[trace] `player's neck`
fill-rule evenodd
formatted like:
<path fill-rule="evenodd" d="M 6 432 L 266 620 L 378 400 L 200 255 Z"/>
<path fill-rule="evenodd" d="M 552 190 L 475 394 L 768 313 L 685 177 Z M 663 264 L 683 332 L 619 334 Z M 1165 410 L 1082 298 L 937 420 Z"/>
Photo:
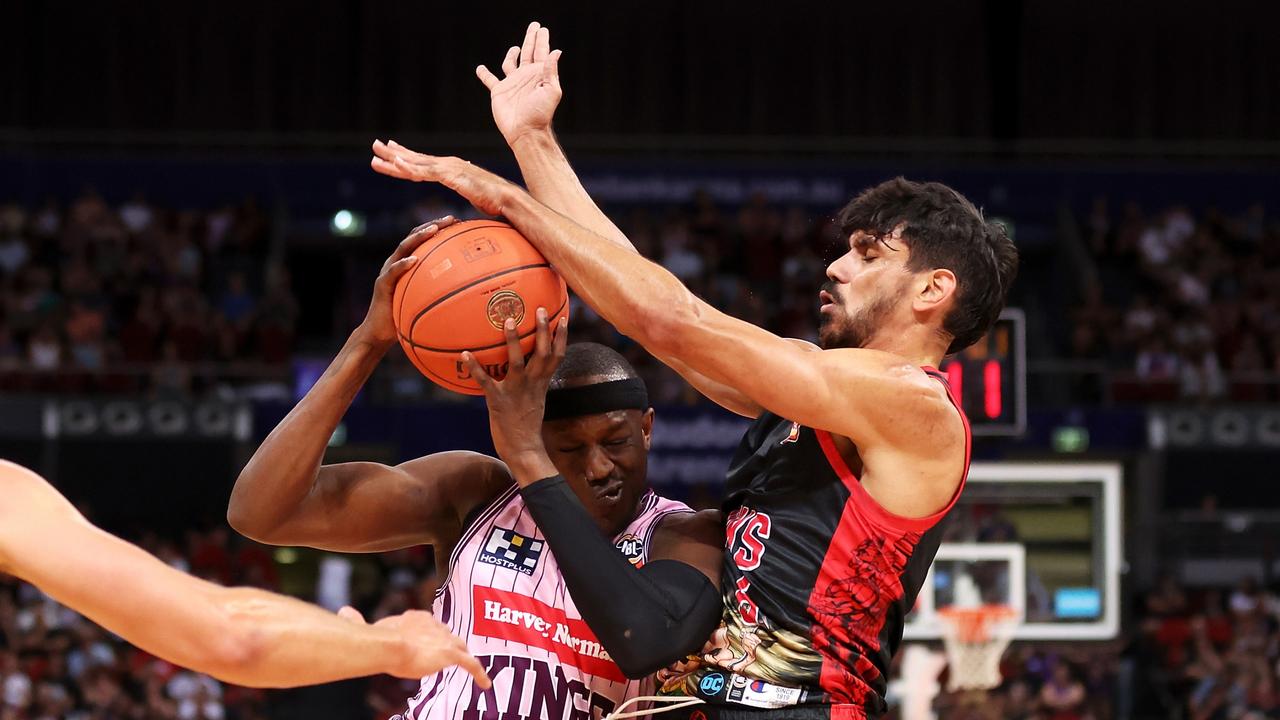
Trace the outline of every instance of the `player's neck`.
<path fill-rule="evenodd" d="M 918 366 L 937 367 L 945 355 L 947 346 L 943 340 L 927 328 L 915 327 L 904 330 L 898 329 L 886 330 L 878 333 L 863 347 L 890 353 L 903 357 Z"/>

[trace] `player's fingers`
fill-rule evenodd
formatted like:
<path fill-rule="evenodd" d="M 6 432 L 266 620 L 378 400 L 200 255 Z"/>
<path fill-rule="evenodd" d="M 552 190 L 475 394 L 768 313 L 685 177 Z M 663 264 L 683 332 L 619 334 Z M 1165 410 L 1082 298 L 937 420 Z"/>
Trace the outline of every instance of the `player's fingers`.
<path fill-rule="evenodd" d="M 509 364 L 508 377 L 512 373 L 523 370 L 525 365 L 523 354 L 520 347 L 520 341 L 515 318 L 507 318 L 503 325 L 503 332 L 507 347 Z"/>
<path fill-rule="evenodd" d="M 546 68 L 544 72 L 544 77 L 552 80 L 558 83 L 558 62 L 563 53 L 562 50 L 557 49 L 549 54 L 546 63 Z"/>
<path fill-rule="evenodd" d="M 414 250 L 438 231 L 441 227 L 434 221 L 416 227 L 398 244 L 389 259 L 392 264 L 409 256 Z"/>
<path fill-rule="evenodd" d="M 488 375 L 472 353 L 465 351 L 462 354 L 462 361 L 467 369 L 471 377 L 487 395 L 494 387 L 494 380 Z"/>
<path fill-rule="evenodd" d="M 392 162 L 383 159 L 378 157 L 371 158 L 370 166 L 376 172 L 392 177 L 409 180 L 413 179 L 407 171 L 400 168 Z"/>
<path fill-rule="evenodd" d="M 420 260 L 415 256 L 410 255 L 399 260 L 391 264 L 383 275 L 381 282 L 388 286 L 394 287 L 401 277 L 406 273 Z"/>
<path fill-rule="evenodd" d="M 556 326 L 553 342 L 553 348 L 552 352 L 555 363 L 558 366 L 565 356 L 567 347 L 568 329 L 568 319 L 567 315 L 560 319 Z"/>
<path fill-rule="evenodd" d="M 535 336 L 535 358 L 542 360 L 546 358 L 551 344 L 551 339 L 547 319 L 547 312 L 545 308 L 539 306 L 535 313 L 535 321 L 536 325 Z"/>
<path fill-rule="evenodd" d="M 392 162 L 392 166 L 401 172 L 404 179 L 416 181 L 432 180 L 436 179 L 434 174 L 430 166 L 418 163 L 414 163 L 401 156 L 396 156 Z"/>
<path fill-rule="evenodd" d="M 375 139 L 372 145 L 372 150 L 375 156 L 376 156 L 389 161 L 393 158 L 395 154 L 394 150 L 385 143 L 379 139 Z"/>
<path fill-rule="evenodd" d="M 404 158 L 410 161 L 418 161 L 427 160 L 432 157 L 424 153 L 418 152 L 400 144 L 393 139 L 389 139 L 386 144 L 389 149 L 396 155 Z"/>
<path fill-rule="evenodd" d="M 350 606 L 344 606 L 337 611 L 338 616 L 350 621 L 362 624 L 365 624 L 365 619 L 359 611 Z"/>
<path fill-rule="evenodd" d="M 473 677 L 477 685 L 486 690 L 490 688 L 492 683 L 483 666 L 471 653 L 463 649 L 459 654 L 456 664 L 461 667 Z"/>
<path fill-rule="evenodd" d="M 532 61 L 533 59 L 537 33 L 540 26 L 538 22 L 534 21 L 528 25 L 519 56 L 519 61 L 521 66 Z"/>
<path fill-rule="evenodd" d="M 482 64 L 476 68 L 476 74 L 479 79 L 485 86 L 488 90 L 492 91 L 500 81 L 495 74 Z"/>
<path fill-rule="evenodd" d="M 447 215 L 434 219 L 416 226 L 411 232 L 411 236 L 418 235 L 416 242 L 414 243 L 414 247 L 421 245 L 421 243 L 433 236 L 438 232 L 456 223 L 457 219 L 451 215 Z M 426 234 L 417 235 L 420 233 Z"/>
<path fill-rule="evenodd" d="M 514 72 L 518 67 L 517 62 L 520 52 L 520 48 L 516 46 L 512 46 L 507 52 L 502 63 L 502 68 L 504 76 L 508 76 Z"/>
<path fill-rule="evenodd" d="M 541 61 L 546 59 L 550 51 L 549 42 L 549 29 L 545 27 L 540 27 L 536 32 L 534 44 L 533 59 L 536 62 Z"/>

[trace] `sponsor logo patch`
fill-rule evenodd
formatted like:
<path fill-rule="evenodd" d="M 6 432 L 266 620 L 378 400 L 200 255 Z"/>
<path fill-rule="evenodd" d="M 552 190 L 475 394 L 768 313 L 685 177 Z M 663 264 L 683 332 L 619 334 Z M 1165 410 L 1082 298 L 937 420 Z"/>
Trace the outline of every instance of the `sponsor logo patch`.
<path fill-rule="evenodd" d="M 473 592 L 473 631 L 475 635 L 517 642 L 544 650 L 556 656 L 561 663 L 577 668 L 583 672 L 617 682 L 627 682 L 625 677 L 583 620 L 568 617 L 563 609 L 554 607 L 531 597 L 489 587 L 477 586 Z"/>
<path fill-rule="evenodd" d="M 483 549 L 478 558 L 480 562 L 518 571 L 530 576 L 536 567 L 545 544 L 542 540 L 536 540 L 502 527 L 493 527 Z"/>

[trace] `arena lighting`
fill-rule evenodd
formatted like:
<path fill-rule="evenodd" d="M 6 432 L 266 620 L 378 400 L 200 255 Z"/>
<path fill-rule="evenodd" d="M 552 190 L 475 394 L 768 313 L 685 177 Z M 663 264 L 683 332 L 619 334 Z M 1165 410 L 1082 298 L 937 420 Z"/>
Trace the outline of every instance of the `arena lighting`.
<path fill-rule="evenodd" d="M 1069 425 L 1064 425 L 1053 429 L 1051 437 L 1051 443 L 1055 451 L 1059 453 L 1081 453 L 1087 451 L 1089 446 L 1089 431 L 1085 427 Z"/>
<path fill-rule="evenodd" d="M 361 236 L 365 233 L 366 224 L 365 217 L 361 214 L 348 209 L 340 209 L 333 216 L 330 223 L 331 233 L 337 236 L 350 237 Z"/>

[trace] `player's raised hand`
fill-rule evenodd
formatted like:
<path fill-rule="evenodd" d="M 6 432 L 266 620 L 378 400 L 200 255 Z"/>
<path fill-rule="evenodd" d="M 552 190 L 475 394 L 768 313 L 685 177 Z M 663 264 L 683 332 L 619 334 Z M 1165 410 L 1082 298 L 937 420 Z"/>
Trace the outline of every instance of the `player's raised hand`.
<path fill-rule="evenodd" d="M 382 343 L 393 343 L 397 338 L 392 309 L 392 299 L 395 287 L 400 278 L 411 269 L 417 261 L 414 251 L 437 232 L 455 222 L 454 217 L 446 216 L 414 228 L 397 246 L 384 263 L 375 282 L 371 303 L 365 319 L 361 324 L 360 330 L 373 340 Z"/>
<path fill-rule="evenodd" d="M 504 322 L 504 334 L 508 351 L 507 373 L 504 379 L 497 380 L 489 376 L 472 353 L 463 353 L 463 360 L 471 375 L 484 392 L 489 410 L 491 432 L 498 455 L 510 464 L 530 455 L 545 457 L 541 434 L 547 390 L 552 376 L 564 357 L 567 344 L 567 318 L 561 318 L 554 328 L 550 326 L 546 308 L 536 310 L 535 347 L 527 359 L 523 356 L 514 318 Z"/>
<path fill-rule="evenodd" d="M 418 679 L 432 675 L 446 667 L 457 665 L 473 676 L 477 684 L 486 689 L 492 685 L 481 663 L 469 652 L 464 641 L 453 634 L 430 613 L 419 610 L 409 610 L 402 614 L 390 616 L 377 621 L 372 626 L 394 633 L 404 640 L 409 650 L 404 657 L 390 660 L 385 672 L 399 678 Z M 363 617 L 356 609 L 347 606 L 337 612 L 343 618 L 355 623 L 366 624 Z"/>
<path fill-rule="evenodd" d="M 374 156 L 371 160 L 371 166 L 376 172 L 393 177 L 418 182 L 437 182 L 455 191 L 484 213 L 495 216 L 503 214 L 504 203 L 516 192 L 521 192 L 518 187 L 497 175 L 456 157 L 438 157 L 415 152 L 393 141 L 375 140 L 372 147 Z"/>
<path fill-rule="evenodd" d="M 529 24 L 521 47 L 511 46 L 501 66 L 502 80 L 484 65 L 476 67 L 477 76 L 490 92 L 492 113 L 496 124 L 508 144 L 512 146 L 531 133 L 548 131 L 562 94 L 558 72 L 558 62 L 562 51 L 550 49 L 549 30 L 535 21 Z"/>

